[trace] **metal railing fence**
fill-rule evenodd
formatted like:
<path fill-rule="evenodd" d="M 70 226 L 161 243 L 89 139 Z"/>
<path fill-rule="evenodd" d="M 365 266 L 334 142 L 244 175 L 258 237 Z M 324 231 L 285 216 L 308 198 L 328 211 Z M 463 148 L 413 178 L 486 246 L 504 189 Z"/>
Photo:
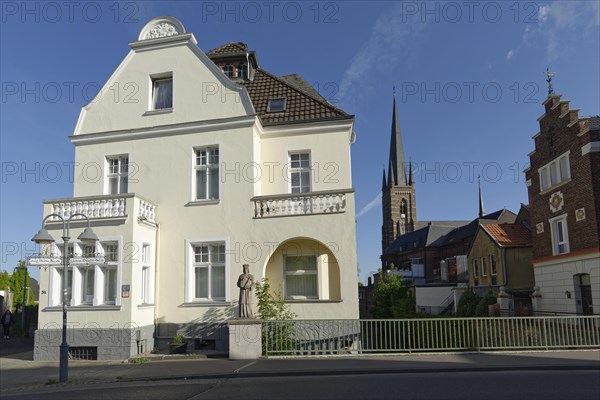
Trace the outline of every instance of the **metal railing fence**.
<path fill-rule="evenodd" d="M 551 317 L 499 317 L 477 318 L 440 318 L 384 320 L 313 320 L 263 321 L 263 354 L 268 355 L 337 355 L 341 354 L 423 352 L 448 351 L 482 351 L 528 349 L 535 350 L 589 348 L 600 347 L 600 316 L 555 316 Z"/>

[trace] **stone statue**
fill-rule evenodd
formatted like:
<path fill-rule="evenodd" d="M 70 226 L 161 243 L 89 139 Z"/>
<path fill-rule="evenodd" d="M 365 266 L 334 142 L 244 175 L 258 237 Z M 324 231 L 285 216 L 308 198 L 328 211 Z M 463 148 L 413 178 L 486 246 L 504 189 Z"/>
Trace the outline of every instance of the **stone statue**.
<path fill-rule="evenodd" d="M 239 300 L 239 318 L 254 318 L 253 307 L 253 289 L 255 285 L 253 275 L 249 273 L 249 265 L 244 263 L 243 268 L 243 274 L 240 275 L 238 279 L 237 285 L 240 289 Z"/>

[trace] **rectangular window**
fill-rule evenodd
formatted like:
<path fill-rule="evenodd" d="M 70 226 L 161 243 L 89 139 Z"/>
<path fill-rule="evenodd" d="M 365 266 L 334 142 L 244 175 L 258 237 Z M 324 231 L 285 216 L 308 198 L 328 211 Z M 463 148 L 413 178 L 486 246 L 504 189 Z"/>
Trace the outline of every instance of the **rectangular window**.
<path fill-rule="evenodd" d="M 218 147 L 207 147 L 203 148 L 195 149 L 195 162 L 194 166 L 195 172 L 195 179 L 196 189 L 195 200 L 213 200 L 219 198 L 219 151 Z"/>
<path fill-rule="evenodd" d="M 206 243 L 193 245 L 193 260 L 194 282 L 193 297 L 197 300 L 225 300 L 225 246 L 222 241 L 217 243 Z"/>
<path fill-rule="evenodd" d="M 561 183 L 570 179 L 569 151 L 555 159 L 538 170 L 540 181 L 540 191 L 543 192 Z"/>
<path fill-rule="evenodd" d="M 116 288 L 117 288 L 117 267 L 107 267 L 102 269 L 104 274 L 104 298 L 103 304 L 115 304 L 117 292 Z"/>
<path fill-rule="evenodd" d="M 267 111 L 268 112 L 281 112 L 285 111 L 286 105 L 286 99 L 285 97 L 283 98 L 273 98 L 268 100 Z"/>
<path fill-rule="evenodd" d="M 285 297 L 293 299 L 296 298 L 318 298 L 317 273 L 317 260 L 316 256 L 285 256 Z"/>
<path fill-rule="evenodd" d="M 290 153 L 290 171 L 291 193 L 306 193 L 311 191 L 311 176 L 310 155 L 307 151 L 303 153 Z"/>
<path fill-rule="evenodd" d="M 486 259 L 487 258 L 483 257 L 481 259 L 481 275 L 483 276 L 487 276 L 487 272 Z"/>
<path fill-rule="evenodd" d="M 64 267 L 55 267 L 59 279 L 55 287 L 53 284 L 53 289 L 56 290 L 56 294 L 57 295 L 53 296 L 54 300 L 51 305 L 61 305 L 63 300 L 62 298 L 63 294 L 62 289 L 62 282 L 64 271 Z M 67 304 L 71 304 L 72 295 L 73 275 L 73 271 L 71 267 L 67 267 L 67 279 L 65 283 L 65 287 L 67 291 Z"/>
<path fill-rule="evenodd" d="M 496 256 L 494 255 L 490 255 L 490 262 L 491 274 L 493 275 L 497 275 L 497 269 L 496 260 Z"/>
<path fill-rule="evenodd" d="M 475 258 L 475 260 L 473 260 L 473 275 L 475 279 L 478 278 L 478 262 Z"/>
<path fill-rule="evenodd" d="M 107 157 L 108 167 L 107 177 L 108 187 L 108 194 L 122 194 L 128 192 L 128 175 L 129 163 L 127 155 L 122 157 Z"/>
<path fill-rule="evenodd" d="M 142 264 L 141 287 L 141 304 L 152 304 L 153 301 L 151 293 L 152 288 L 151 285 L 151 276 L 152 267 L 151 263 L 152 258 L 151 251 L 151 245 L 146 243 L 142 245 Z"/>
<path fill-rule="evenodd" d="M 103 246 L 104 252 L 105 262 L 117 263 L 118 259 L 118 247 L 117 243 L 102 243 L 102 248 Z"/>
<path fill-rule="evenodd" d="M 566 215 L 565 215 L 550 221 L 551 225 L 552 236 L 553 254 L 555 255 L 567 253 L 569 252 L 569 245 L 567 227 L 567 222 Z"/>
<path fill-rule="evenodd" d="M 153 79 L 152 82 L 152 109 L 155 110 L 167 109 L 171 109 L 173 105 L 173 80 L 172 76 L 167 78 Z"/>
<path fill-rule="evenodd" d="M 95 267 L 90 267 L 81 269 L 82 279 L 82 295 L 81 300 L 82 304 L 86 304 L 89 305 L 93 304 L 94 295 L 95 275 Z"/>

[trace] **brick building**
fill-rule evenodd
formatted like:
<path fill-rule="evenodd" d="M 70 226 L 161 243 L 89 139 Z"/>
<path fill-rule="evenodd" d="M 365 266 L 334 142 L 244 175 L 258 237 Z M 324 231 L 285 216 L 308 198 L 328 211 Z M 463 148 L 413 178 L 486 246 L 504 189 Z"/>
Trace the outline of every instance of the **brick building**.
<path fill-rule="evenodd" d="M 536 284 L 539 288 L 534 305 L 538 312 L 555 312 L 589 314 L 600 312 L 600 116 L 578 117 L 578 110 L 569 108 L 569 101 L 561 100 L 561 95 L 551 94 L 544 103 L 545 112 L 539 119 L 540 131 L 533 136 L 536 148 L 529 154 L 531 167 L 525 170 L 528 192 L 532 231 L 533 261 Z"/>

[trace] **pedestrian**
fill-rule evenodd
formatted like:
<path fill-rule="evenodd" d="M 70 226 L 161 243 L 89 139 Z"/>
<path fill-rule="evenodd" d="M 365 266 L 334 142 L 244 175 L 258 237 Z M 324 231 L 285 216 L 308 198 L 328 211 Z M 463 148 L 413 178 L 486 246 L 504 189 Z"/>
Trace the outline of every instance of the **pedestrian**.
<path fill-rule="evenodd" d="M 13 315 L 9 309 L 7 309 L 1 318 L 1 322 L 3 327 L 3 338 L 5 339 L 9 339 L 10 330 L 10 326 L 12 322 L 13 318 Z"/>

